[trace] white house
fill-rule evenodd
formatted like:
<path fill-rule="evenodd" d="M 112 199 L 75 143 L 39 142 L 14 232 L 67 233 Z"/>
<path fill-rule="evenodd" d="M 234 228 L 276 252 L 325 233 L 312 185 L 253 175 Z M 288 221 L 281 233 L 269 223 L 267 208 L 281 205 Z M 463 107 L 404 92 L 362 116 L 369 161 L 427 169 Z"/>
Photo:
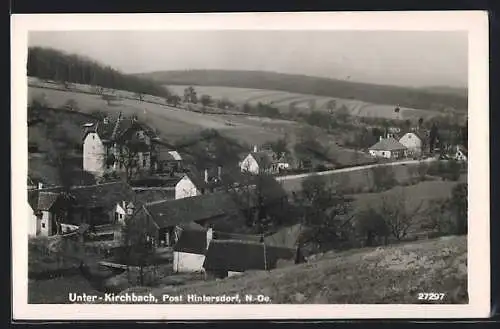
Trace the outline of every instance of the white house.
<path fill-rule="evenodd" d="M 410 156 L 419 156 L 422 154 L 423 148 L 423 142 L 424 140 L 422 136 L 416 132 L 408 132 L 402 136 L 399 140 L 399 142 L 407 148 L 407 155 Z"/>
<path fill-rule="evenodd" d="M 250 152 L 240 163 L 240 168 L 241 172 L 246 172 L 254 174 L 265 173 L 274 173 L 278 172 L 278 164 L 274 162 L 271 155 L 267 152 L 262 152 L 257 151 L 257 147 L 255 145 L 253 152 Z M 283 167 L 287 165 L 282 164 Z"/>
<path fill-rule="evenodd" d="M 454 158 L 458 161 L 467 161 L 467 159 L 468 153 L 466 148 L 460 145 L 457 145 L 456 147 L 456 151 L 455 156 Z"/>
<path fill-rule="evenodd" d="M 57 234 L 56 220 L 58 215 L 56 210 L 60 200 L 60 193 L 51 191 L 44 191 L 37 193 L 35 201 L 32 196 L 28 195 L 28 205 L 30 210 L 29 214 L 30 222 L 28 235 L 32 236 L 49 236 Z"/>
<path fill-rule="evenodd" d="M 196 224 L 192 223 L 188 226 L 185 225 L 181 226 L 180 237 L 173 249 L 173 266 L 174 272 L 203 272 L 203 264 L 205 260 L 205 254 L 213 237 L 213 229 L 211 228 L 206 229 Z"/>
<path fill-rule="evenodd" d="M 201 181 L 196 175 L 190 173 L 186 173 L 178 182 L 175 187 L 175 199 L 178 199 L 197 196 L 203 194 L 204 192 L 205 181 Z M 209 174 L 206 172 L 205 177 Z"/>
<path fill-rule="evenodd" d="M 84 125 L 85 129 L 83 140 L 83 169 L 97 176 L 102 176 L 104 173 L 112 171 L 125 171 L 124 161 L 120 161 L 126 156 L 133 155 L 137 164 L 137 169 L 143 170 L 147 170 L 151 168 L 151 154 L 153 149 L 151 141 L 153 133 L 134 118 L 122 118 L 121 113 L 114 123 L 108 117 L 96 123 L 89 123 Z M 138 142 L 136 144 L 138 149 L 131 152 L 126 152 L 125 142 L 133 140 Z"/>
<path fill-rule="evenodd" d="M 391 159 L 397 159 L 406 156 L 407 148 L 403 145 L 393 138 L 389 138 L 383 139 L 381 138 L 376 144 L 369 148 L 369 152 L 372 156 L 377 157 Z"/>

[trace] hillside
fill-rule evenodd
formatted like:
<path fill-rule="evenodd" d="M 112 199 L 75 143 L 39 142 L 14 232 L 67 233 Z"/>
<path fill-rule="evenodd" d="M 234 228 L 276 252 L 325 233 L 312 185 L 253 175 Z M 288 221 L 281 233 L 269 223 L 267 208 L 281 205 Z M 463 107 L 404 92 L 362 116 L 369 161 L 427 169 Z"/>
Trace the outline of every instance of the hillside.
<path fill-rule="evenodd" d="M 131 75 L 124 74 L 113 68 L 82 56 L 72 54 L 68 54 L 61 51 L 49 48 L 37 47 L 30 47 L 28 51 L 27 72 L 28 76 L 67 83 L 74 83 L 87 84 L 106 88 L 119 89 L 139 93 L 146 93 L 157 96 L 168 96 L 168 91 L 152 81 Z"/>
<path fill-rule="evenodd" d="M 203 294 L 215 296 L 224 294 L 229 295 L 239 294 L 242 298 L 246 294 L 257 295 L 261 294 L 270 296 L 272 303 L 368 304 L 397 303 L 427 303 L 417 299 L 418 293 L 427 292 L 441 292 L 445 294 L 443 301 L 434 303 L 468 303 L 467 284 L 467 238 L 453 236 L 392 246 L 352 250 L 338 253 L 327 253 L 305 264 L 293 265 L 266 272 L 248 272 L 239 277 L 234 277 L 221 280 L 176 287 L 151 288 L 135 287 L 122 292 L 152 292 L 159 300 L 164 294 L 177 295 L 185 295 L 189 293 Z"/>
<path fill-rule="evenodd" d="M 467 108 L 467 97 L 453 93 L 447 94 L 442 92 L 442 87 L 438 93 L 423 89 L 371 84 L 300 75 L 285 74 L 272 72 L 254 71 L 206 70 L 188 70 L 184 71 L 162 71 L 138 74 L 136 76 L 153 80 L 165 85 L 227 86 L 232 87 L 266 89 L 340 98 L 354 99 L 379 104 L 399 105 L 405 107 L 420 109 L 427 109 L 440 110 L 446 107 L 451 107 L 464 112 Z"/>

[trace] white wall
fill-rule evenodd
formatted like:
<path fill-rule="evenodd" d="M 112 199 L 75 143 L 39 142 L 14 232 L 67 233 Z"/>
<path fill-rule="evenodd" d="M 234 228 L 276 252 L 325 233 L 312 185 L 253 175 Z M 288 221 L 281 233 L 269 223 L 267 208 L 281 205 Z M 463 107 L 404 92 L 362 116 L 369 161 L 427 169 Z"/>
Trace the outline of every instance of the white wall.
<path fill-rule="evenodd" d="M 185 176 L 176 184 L 175 189 L 175 199 L 179 199 L 187 197 L 191 197 L 196 196 L 201 194 L 201 192 L 200 192 L 189 178 L 188 176 Z"/>
<path fill-rule="evenodd" d="M 181 252 L 173 252 L 173 266 L 174 272 L 195 272 L 203 270 L 203 264 L 205 259 L 205 255 L 194 254 Z"/>
<path fill-rule="evenodd" d="M 97 133 L 89 133 L 86 137 L 83 144 L 83 168 L 84 170 L 95 174 L 102 175 L 105 169 L 105 156 L 106 152 L 103 144 Z"/>
<path fill-rule="evenodd" d="M 42 218 L 40 222 L 41 226 L 40 231 L 40 235 L 45 236 L 53 235 L 52 234 L 52 215 L 50 212 L 46 211 L 42 211 Z"/>
<path fill-rule="evenodd" d="M 418 136 L 413 133 L 407 133 L 398 141 L 402 144 L 408 149 L 408 153 L 412 155 L 420 155 L 422 152 L 422 141 Z"/>
<path fill-rule="evenodd" d="M 391 151 L 387 151 L 373 150 L 369 150 L 369 152 L 372 156 L 384 158 L 391 158 Z"/>
<path fill-rule="evenodd" d="M 258 164 L 251 154 L 249 154 L 241 163 L 240 168 L 242 172 L 246 172 L 245 171 L 255 174 L 258 174 L 259 172 L 259 168 Z"/>

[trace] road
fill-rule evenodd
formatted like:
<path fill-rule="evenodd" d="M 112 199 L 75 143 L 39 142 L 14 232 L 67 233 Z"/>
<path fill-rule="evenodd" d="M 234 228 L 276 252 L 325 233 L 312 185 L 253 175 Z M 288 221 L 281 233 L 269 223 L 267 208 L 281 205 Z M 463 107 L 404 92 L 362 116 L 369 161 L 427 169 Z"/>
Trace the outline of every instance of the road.
<path fill-rule="evenodd" d="M 349 172 L 359 171 L 381 166 L 394 166 L 415 165 L 423 162 L 427 163 L 437 161 L 435 158 L 430 158 L 423 160 L 408 160 L 377 164 L 364 165 L 360 166 L 345 168 L 319 172 L 315 172 L 300 174 L 291 175 L 283 176 L 276 177 L 276 180 L 284 183 L 297 180 L 301 180 L 307 177 L 314 176 L 323 176 Z"/>

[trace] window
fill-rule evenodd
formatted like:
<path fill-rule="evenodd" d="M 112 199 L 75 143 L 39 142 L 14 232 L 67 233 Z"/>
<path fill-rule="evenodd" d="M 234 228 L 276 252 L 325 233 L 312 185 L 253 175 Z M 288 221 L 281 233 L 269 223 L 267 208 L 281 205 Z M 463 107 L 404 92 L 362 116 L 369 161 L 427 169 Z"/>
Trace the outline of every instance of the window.
<path fill-rule="evenodd" d="M 95 140 L 95 135 L 92 135 L 92 139 Z"/>
<path fill-rule="evenodd" d="M 147 163 L 147 162 L 146 158 L 143 158 L 142 165 L 144 167 L 146 167 Z"/>
<path fill-rule="evenodd" d="M 43 223 L 41 224 L 42 228 L 45 228 L 46 227 L 45 223 Z"/>

